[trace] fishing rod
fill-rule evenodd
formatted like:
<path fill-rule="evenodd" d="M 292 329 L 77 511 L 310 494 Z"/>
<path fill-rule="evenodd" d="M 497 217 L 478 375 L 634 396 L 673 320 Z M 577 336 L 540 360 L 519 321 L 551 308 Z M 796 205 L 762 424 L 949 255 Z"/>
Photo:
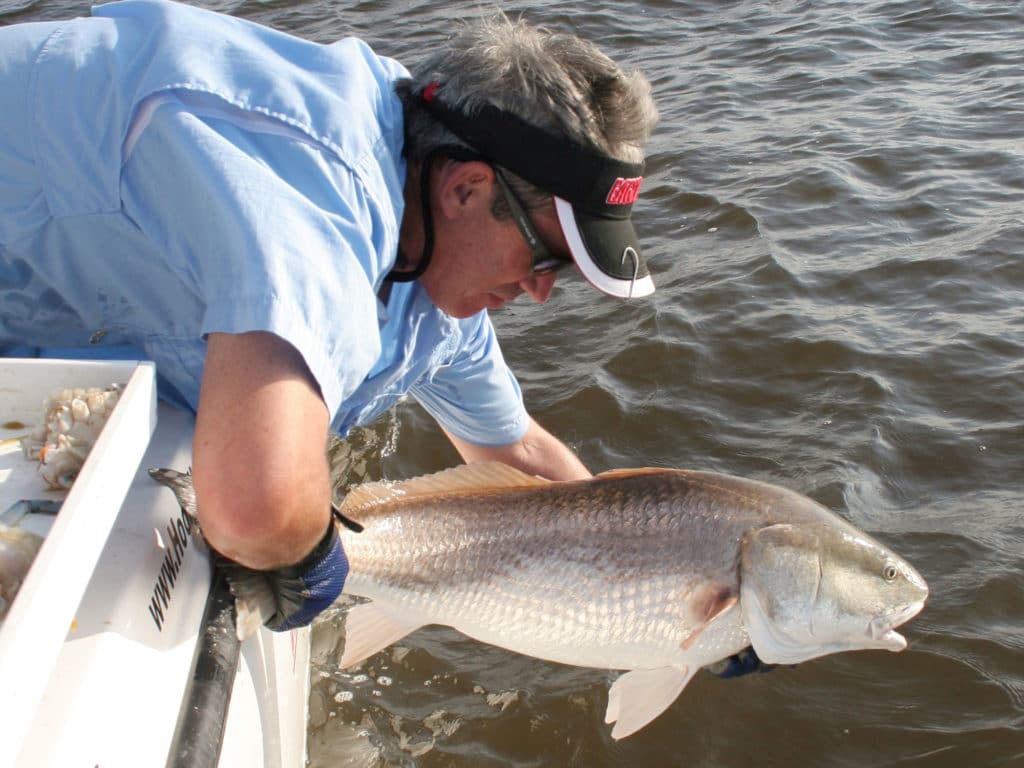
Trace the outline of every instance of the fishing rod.
<path fill-rule="evenodd" d="M 222 747 L 229 703 L 239 662 L 241 641 L 237 638 L 234 599 L 229 589 L 225 569 L 215 565 L 210 589 L 200 627 L 188 685 L 184 694 L 174 735 L 165 768 L 217 768 Z"/>

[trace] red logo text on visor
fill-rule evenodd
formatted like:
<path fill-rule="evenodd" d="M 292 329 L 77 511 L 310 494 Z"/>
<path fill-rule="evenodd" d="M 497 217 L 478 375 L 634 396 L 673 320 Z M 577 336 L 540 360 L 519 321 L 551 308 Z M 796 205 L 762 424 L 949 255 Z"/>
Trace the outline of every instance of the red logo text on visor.
<path fill-rule="evenodd" d="M 642 177 L 628 178 L 619 177 L 614 183 L 606 199 L 606 203 L 610 205 L 630 205 L 636 202 L 643 179 Z"/>

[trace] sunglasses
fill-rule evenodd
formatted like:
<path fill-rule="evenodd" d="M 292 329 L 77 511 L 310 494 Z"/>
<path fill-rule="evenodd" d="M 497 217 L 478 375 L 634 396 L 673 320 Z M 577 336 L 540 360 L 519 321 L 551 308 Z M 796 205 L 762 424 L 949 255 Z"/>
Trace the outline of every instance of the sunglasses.
<path fill-rule="evenodd" d="M 544 275 L 556 272 L 572 264 L 572 259 L 555 255 L 551 253 L 540 237 L 527 214 L 522 200 L 515 194 L 503 173 L 498 167 L 492 166 L 500 188 L 517 226 L 530 249 L 532 256 L 531 275 Z"/>

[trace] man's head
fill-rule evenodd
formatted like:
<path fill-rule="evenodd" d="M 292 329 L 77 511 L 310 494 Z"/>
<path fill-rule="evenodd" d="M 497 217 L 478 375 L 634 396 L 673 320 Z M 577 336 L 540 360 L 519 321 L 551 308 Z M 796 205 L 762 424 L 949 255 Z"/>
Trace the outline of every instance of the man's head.
<path fill-rule="evenodd" d="M 529 26 L 498 14 L 468 25 L 414 69 L 413 79 L 399 85 L 406 113 L 406 155 L 411 164 L 427 173 L 420 190 L 427 192 L 426 227 L 436 229 L 435 259 L 446 260 L 451 246 L 475 247 L 475 259 L 504 255 L 498 237 L 514 240 L 519 256 L 502 275 L 510 279 L 517 268 L 516 291 L 506 285 L 482 305 L 500 304 L 524 290 L 540 302 L 547 298 L 555 278 L 548 269 L 572 258 L 589 281 L 606 293 L 622 297 L 644 296 L 654 289 L 628 216 L 642 176 L 643 146 L 657 119 L 648 81 L 639 73 L 625 73 L 594 46 L 576 37 Z M 475 192 L 486 199 L 488 214 L 506 229 L 484 233 L 477 243 L 459 242 L 446 230 L 450 214 L 465 213 L 456 206 L 438 204 L 456 175 L 461 184 L 454 199 L 465 203 Z M 422 281 L 431 289 L 430 272 L 442 271 L 432 266 Z M 465 186 L 469 177 L 479 186 Z"/>

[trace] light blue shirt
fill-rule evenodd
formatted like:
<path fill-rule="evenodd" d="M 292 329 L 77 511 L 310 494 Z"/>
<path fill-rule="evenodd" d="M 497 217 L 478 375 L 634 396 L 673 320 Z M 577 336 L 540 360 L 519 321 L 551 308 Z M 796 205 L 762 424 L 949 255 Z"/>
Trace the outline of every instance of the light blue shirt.
<path fill-rule="evenodd" d="M 322 46 L 241 20 L 166 1 L 132 0 L 96 8 L 91 19 L 0 28 L 0 343 L 49 347 L 138 348 L 157 363 L 165 395 L 196 409 L 208 332 L 271 331 L 298 348 L 317 381 L 338 432 L 370 422 L 409 392 L 450 432 L 474 444 L 503 446 L 520 438 L 529 424 L 518 385 L 505 363 L 486 312 L 458 321 L 437 310 L 418 283 L 395 284 L 386 307 L 376 295 L 395 258 L 403 205 L 402 112 L 393 85 L 406 71 L 353 38 Z"/>

